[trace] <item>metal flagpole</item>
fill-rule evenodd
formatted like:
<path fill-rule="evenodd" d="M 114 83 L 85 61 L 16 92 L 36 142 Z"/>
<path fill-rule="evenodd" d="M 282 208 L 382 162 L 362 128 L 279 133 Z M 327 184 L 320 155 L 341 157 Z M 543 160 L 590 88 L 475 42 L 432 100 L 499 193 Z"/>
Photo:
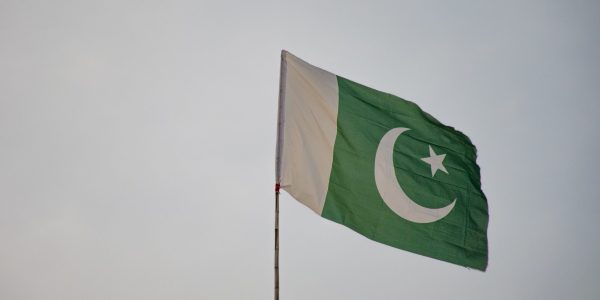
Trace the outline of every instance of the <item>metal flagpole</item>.
<path fill-rule="evenodd" d="M 275 235 L 274 256 L 274 299 L 279 300 L 279 198 L 280 190 L 281 168 L 281 157 L 283 141 L 284 107 L 285 102 L 284 99 L 285 94 L 284 91 L 286 82 L 285 80 L 287 68 L 285 57 L 287 53 L 285 50 L 282 50 L 281 57 L 279 90 L 278 109 L 277 135 L 276 152 L 276 166 L 275 203 L 275 220 L 274 231 Z"/>
<path fill-rule="evenodd" d="M 276 183 L 275 188 L 275 224 L 274 229 L 275 233 L 274 258 L 274 299 L 279 300 L 279 195 L 280 185 Z"/>

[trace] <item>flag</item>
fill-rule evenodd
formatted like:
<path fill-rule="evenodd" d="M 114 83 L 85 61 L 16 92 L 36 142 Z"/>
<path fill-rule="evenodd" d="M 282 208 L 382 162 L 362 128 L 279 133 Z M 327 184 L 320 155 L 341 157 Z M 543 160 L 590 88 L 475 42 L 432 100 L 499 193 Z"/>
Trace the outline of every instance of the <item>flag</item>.
<path fill-rule="evenodd" d="M 476 149 L 467 136 L 449 126 L 444 125 L 410 101 L 362 85 L 311 65 L 286 51 L 282 51 L 277 147 L 276 152 L 276 182 L 294 198 L 325 218 L 343 225 L 372 240 L 421 255 L 484 271 L 488 261 L 487 238 L 488 212 L 487 200 L 481 189 L 479 168 L 476 162 Z"/>

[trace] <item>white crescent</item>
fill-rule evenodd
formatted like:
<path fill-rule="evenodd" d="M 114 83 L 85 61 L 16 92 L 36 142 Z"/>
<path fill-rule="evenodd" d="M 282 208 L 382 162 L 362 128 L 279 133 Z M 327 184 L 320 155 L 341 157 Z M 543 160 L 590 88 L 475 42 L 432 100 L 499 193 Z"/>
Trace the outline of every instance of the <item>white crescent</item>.
<path fill-rule="evenodd" d="M 375 180 L 378 191 L 387 206 L 395 213 L 406 220 L 417 223 L 429 223 L 434 222 L 443 218 L 452 210 L 456 202 L 456 199 L 447 206 L 440 208 L 428 208 L 421 206 L 413 201 L 402 189 L 396 177 L 396 173 L 393 163 L 393 150 L 396 139 L 404 132 L 411 129 L 399 127 L 389 130 L 383 137 L 379 143 L 375 158 Z"/>

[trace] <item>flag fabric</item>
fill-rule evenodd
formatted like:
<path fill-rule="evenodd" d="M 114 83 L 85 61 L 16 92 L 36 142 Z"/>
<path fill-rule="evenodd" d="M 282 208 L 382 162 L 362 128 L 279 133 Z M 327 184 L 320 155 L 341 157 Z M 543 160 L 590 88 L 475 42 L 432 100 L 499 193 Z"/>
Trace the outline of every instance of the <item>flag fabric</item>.
<path fill-rule="evenodd" d="M 451 127 L 444 125 L 422 110 L 413 102 L 367 87 L 308 64 L 286 51 L 282 51 L 276 166 L 276 182 L 293 197 L 323 217 L 348 227 L 370 239 L 397 248 L 452 263 L 485 271 L 488 262 L 487 237 L 488 213 L 487 199 L 481 189 L 479 168 L 476 162 L 476 149 L 467 136 Z"/>

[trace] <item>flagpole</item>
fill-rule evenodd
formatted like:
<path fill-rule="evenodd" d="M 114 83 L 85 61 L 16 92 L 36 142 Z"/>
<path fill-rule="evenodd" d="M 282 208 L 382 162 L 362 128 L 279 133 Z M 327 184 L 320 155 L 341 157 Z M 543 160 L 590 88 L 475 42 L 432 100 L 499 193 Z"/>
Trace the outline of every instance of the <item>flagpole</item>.
<path fill-rule="evenodd" d="M 275 234 L 274 257 L 274 299 L 279 300 L 279 193 L 280 185 L 276 183 L 275 188 L 275 223 L 274 228 Z"/>
<path fill-rule="evenodd" d="M 281 54 L 280 75 L 279 90 L 278 109 L 277 132 L 276 154 L 275 171 L 276 175 L 275 194 L 275 220 L 274 231 L 275 235 L 274 256 L 274 299 L 279 300 L 279 198 L 280 190 L 281 168 L 281 156 L 284 136 L 283 135 L 284 113 L 284 108 L 285 100 L 284 102 L 287 66 L 285 57 L 288 51 L 282 50 Z"/>

